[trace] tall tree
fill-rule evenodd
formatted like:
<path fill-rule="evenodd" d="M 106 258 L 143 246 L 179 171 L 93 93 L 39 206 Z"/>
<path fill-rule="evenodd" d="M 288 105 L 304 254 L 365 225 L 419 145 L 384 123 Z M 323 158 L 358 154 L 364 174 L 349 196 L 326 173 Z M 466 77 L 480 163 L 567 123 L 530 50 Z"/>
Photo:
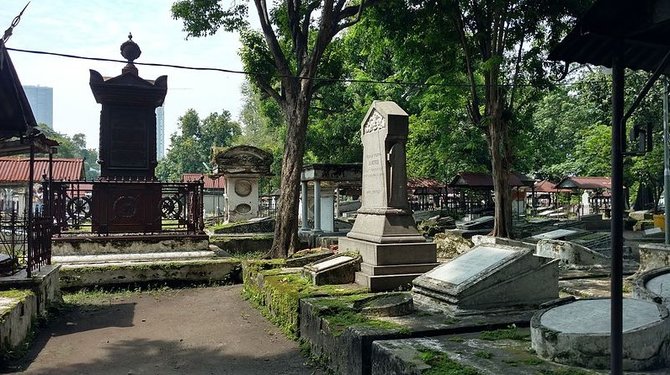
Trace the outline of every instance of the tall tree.
<path fill-rule="evenodd" d="M 588 6 L 588 1 L 520 0 L 516 1 L 498 0 L 477 1 L 465 0 L 439 1 L 445 5 L 444 11 L 452 16 L 454 29 L 459 36 L 464 68 L 469 86 L 468 110 L 471 122 L 484 132 L 489 149 L 494 186 L 495 218 L 493 235 L 506 237 L 510 235 L 512 223 L 511 190 L 509 186 L 509 177 L 514 157 L 512 140 L 513 126 L 516 112 L 523 96 L 520 87 L 524 85 L 533 85 L 535 90 L 547 85 L 543 62 L 549 45 L 557 42 L 567 28 L 566 18 L 576 15 Z"/>
<path fill-rule="evenodd" d="M 309 110 L 314 93 L 328 81 L 315 81 L 322 64 L 327 61 L 327 47 L 339 32 L 358 22 L 363 11 L 378 0 L 360 0 L 355 4 L 345 0 L 314 0 L 310 1 L 294 0 L 275 1 L 275 8 L 269 8 L 266 0 L 254 0 L 262 34 L 250 30 L 246 21 L 247 9 L 246 2 L 235 3 L 225 10 L 217 0 L 182 0 L 174 3 L 172 10 L 174 17 L 183 19 L 187 36 L 199 36 L 212 35 L 221 27 L 228 31 L 241 31 L 243 47 L 241 54 L 246 70 L 253 73 L 251 80 L 281 107 L 287 127 L 280 179 L 281 197 L 278 208 L 274 239 L 271 252 L 274 257 L 284 257 L 298 249 L 298 222 L 297 213 L 299 197 L 300 175 L 302 169 Z"/>

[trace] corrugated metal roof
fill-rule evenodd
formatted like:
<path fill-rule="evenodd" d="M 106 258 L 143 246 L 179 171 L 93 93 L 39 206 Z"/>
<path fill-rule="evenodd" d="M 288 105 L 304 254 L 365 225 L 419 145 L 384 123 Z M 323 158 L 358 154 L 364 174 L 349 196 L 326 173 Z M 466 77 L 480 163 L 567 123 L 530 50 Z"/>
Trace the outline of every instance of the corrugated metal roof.
<path fill-rule="evenodd" d="M 225 189 L 225 178 L 222 176 L 216 179 L 211 178 L 210 176 L 197 173 L 184 173 L 181 180 L 184 182 L 188 182 L 197 181 L 204 177 L 204 189 Z"/>
<path fill-rule="evenodd" d="M 0 158 L 0 183 L 15 182 L 19 182 L 23 183 L 29 181 L 29 158 Z M 84 159 L 53 158 L 53 180 L 78 180 L 84 178 Z M 49 168 L 49 158 L 35 158 L 34 171 L 34 180 L 40 180 L 44 174 L 48 174 Z"/>
<path fill-rule="evenodd" d="M 574 189 L 584 189 L 588 190 L 599 189 L 611 189 L 611 181 L 609 177 L 564 177 L 556 186 L 557 188 Z"/>
<path fill-rule="evenodd" d="M 573 30 L 556 46 L 552 50 L 549 55 L 550 60 L 593 64 L 607 67 L 611 67 L 613 58 L 620 44 L 623 48 L 623 63 L 627 68 L 654 71 L 664 56 L 670 49 L 670 21 L 670 3 L 666 0 L 612 0 L 602 1 L 596 2 L 579 21 Z M 670 74 L 670 65 L 663 70 L 665 74 Z"/>

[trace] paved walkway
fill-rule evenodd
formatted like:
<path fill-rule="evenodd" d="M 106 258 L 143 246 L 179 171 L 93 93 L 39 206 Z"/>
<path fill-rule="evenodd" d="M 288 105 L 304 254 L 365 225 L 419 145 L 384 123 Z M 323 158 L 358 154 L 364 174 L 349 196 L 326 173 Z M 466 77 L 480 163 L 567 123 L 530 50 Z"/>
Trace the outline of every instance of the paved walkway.
<path fill-rule="evenodd" d="M 114 297 L 104 296 L 93 304 L 81 306 L 55 319 L 40 331 L 20 374 L 185 374 L 310 374 L 321 373 L 309 366 L 298 350 L 297 343 L 289 340 L 240 297 L 241 285 L 220 287 L 170 290 L 150 293 L 131 293 Z"/>

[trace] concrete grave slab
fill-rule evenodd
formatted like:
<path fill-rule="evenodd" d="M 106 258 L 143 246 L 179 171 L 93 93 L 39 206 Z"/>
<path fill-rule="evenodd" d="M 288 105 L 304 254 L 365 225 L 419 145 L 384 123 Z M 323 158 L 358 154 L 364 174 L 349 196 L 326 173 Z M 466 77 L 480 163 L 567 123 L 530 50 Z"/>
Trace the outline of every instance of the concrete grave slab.
<path fill-rule="evenodd" d="M 447 263 L 440 266 L 414 280 L 413 285 L 415 299 L 434 304 L 446 312 L 461 315 L 486 312 L 533 308 L 542 303 L 558 298 L 558 261 L 534 256 L 532 248 L 521 246 L 495 245 L 483 244 Z"/>
<path fill-rule="evenodd" d="M 541 311 L 534 315 L 531 321 L 531 330 L 532 348 L 542 357 L 560 363 L 591 368 L 608 368 L 610 360 L 610 299 L 585 299 L 557 306 Z M 625 298 L 623 302 L 623 369 L 629 371 L 638 371 L 658 368 L 665 366 L 667 359 L 667 341 L 670 334 L 670 321 L 668 317 L 668 310 L 665 306 L 651 302 Z"/>

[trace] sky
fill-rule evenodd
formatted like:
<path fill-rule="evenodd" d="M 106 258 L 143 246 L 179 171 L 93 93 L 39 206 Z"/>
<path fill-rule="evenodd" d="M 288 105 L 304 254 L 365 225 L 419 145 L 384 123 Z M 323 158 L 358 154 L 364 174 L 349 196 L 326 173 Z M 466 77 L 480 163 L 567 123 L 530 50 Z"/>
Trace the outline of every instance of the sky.
<path fill-rule="evenodd" d="M 157 63 L 242 70 L 242 66 L 238 53 L 240 45 L 238 34 L 220 31 L 214 36 L 185 39 L 182 22 L 172 18 L 170 11 L 173 0 L 32 0 L 7 43 L 8 48 L 45 51 L 122 60 L 120 46 L 131 32 L 142 53 L 136 62 Z M 70 135 L 85 133 L 88 147 L 97 149 L 99 142 L 99 118 L 101 106 L 95 102 L 89 86 L 89 69 L 96 70 L 106 77 L 118 76 L 125 64 L 72 59 L 10 51 L 10 55 L 19 76 L 22 85 L 39 85 L 53 88 L 53 126 L 56 131 Z M 137 66 L 141 78 L 152 80 L 162 75 L 168 75 L 168 91 L 165 101 L 165 146 L 169 146 L 169 136 L 177 130 L 178 118 L 192 107 L 203 118 L 213 112 L 229 111 L 234 119 L 238 118 L 242 103 L 241 86 L 245 79 L 243 75 L 217 72 L 192 71 L 161 67 Z M 0 32 L 4 31 L 29 0 L 2 0 L 0 8 Z"/>

